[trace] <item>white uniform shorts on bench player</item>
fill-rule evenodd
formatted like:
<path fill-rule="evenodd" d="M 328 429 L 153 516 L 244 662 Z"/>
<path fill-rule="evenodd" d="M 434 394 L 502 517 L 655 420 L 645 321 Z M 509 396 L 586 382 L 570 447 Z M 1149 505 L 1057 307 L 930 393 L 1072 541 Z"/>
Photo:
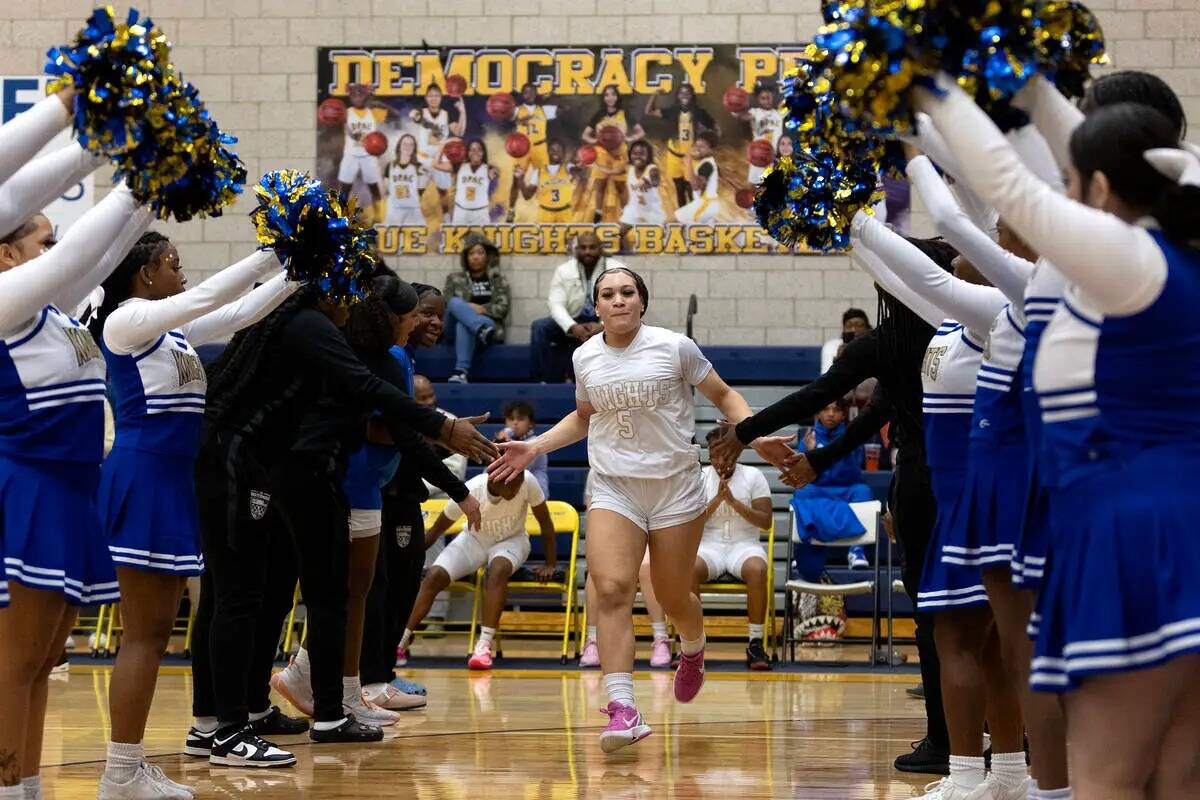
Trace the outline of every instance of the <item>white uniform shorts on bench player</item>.
<path fill-rule="evenodd" d="M 712 581 L 727 572 L 740 580 L 744 580 L 742 571 L 747 561 L 753 558 L 759 558 L 766 562 L 766 550 L 759 541 L 701 541 L 696 555 L 707 565 L 708 573 L 707 580 Z"/>
<path fill-rule="evenodd" d="M 382 525 L 382 511 L 378 509 L 351 509 L 349 516 L 349 538 L 352 540 L 369 538 L 380 533 Z"/>
<path fill-rule="evenodd" d="M 602 509 L 612 511 L 625 517 L 647 532 L 677 526 L 693 521 L 703 514 L 706 506 L 704 489 L 698 463 L 694 468 L 660 479 L 635 478 L 611 476 L 596 473 L 593 487 L 591 509 Z"/>
<path fill-rule="evenodd" d="M 524 534 L 510 537 L 497 542 L 486 542 L 473 533 L 461 533 L 450 541 L 434 562 L 433 566 L 442 568 L 449 576 L 452 581 L 458 581 L 490 563 L 494 559 L 503 557 L 511 563 L 514 572 L 522 566 L 530 555 L 531 545 L 529 536 Z"/>

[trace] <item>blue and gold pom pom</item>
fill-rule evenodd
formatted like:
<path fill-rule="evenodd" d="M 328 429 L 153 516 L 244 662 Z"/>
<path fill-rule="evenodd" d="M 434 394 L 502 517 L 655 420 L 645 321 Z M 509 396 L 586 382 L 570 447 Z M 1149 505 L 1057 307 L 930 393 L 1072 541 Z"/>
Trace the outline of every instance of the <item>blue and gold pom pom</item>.
<path fill-rule="evenodd" d="M 375 232 L 354 200 L 327 188 L 307 173 L 295 170 L 281 170 L 265 174 L 255 189 L 259 204 L 251 214 L 261 248 L 274 250 L 290 279 L 315 285 L 322 300 L 339 305 L 352 305 L 369 293 L 376 262 L 375 249 Z"/>
<path fill-rule="evenodd" d="M 1034 42 L 1042 73 L 1068 97 L 1082 97 L 1093 65 L 1108 64 L 1103 31 L 1094 13 L 1084 5 L 1074 0 L 1042 0 L 1033 7 L 1031 20 Z"/>
<path fill-rule="evenodd" d="M 158 218 L 185 221 L 196 216 L 219 216 L 223 207 L 234 201 L 245 181 L 245 172 L 237 155 L 228 148 L 237 140 L 221 131 L 209 115 L 194 86 L 182 79 L 169 60 L 170 45 L 163 33 L 134 9 L 120 22 L 111 7 L 96 9 L 72 45 L 49 50 L 47 72 L 55 77 L 48 89 L 54 92 L 72 84 L 77 90 L 73 126 L 82 147 L 110 158 L 116 168 L 114 180 L 126 182 L 137 199 L 150 206 Z"/>

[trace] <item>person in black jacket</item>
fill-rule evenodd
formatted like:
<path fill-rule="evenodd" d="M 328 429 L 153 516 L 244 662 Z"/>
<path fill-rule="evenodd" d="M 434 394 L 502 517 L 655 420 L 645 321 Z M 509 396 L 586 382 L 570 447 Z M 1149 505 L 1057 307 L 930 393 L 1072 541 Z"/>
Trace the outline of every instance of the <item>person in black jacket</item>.
<path fill-rule="evenodd" d="M 210 372 L 204 438 L 197 466 L 197 493 L 200 501 L 202 546 L 207 567 L 198 614 L 210 614 L 202 629 L 209 640 L 196 642 L 196 727 L 188 734 L 187 753 L 200 756 L 207 745 L 210 763 L 221 765 L 286 766 L 295 762 L 294 756 L 261 739 L 249 723 L 247 683 L 254 659 L 245 637 L 252 630 L 257 642 L 278 636 L 278 629 L 254 628 L 264 602 L 264 584 L 288 567 L 271 530 L 283 526 L 291 540 L 310 621 L 310 651 L 314 694 L 314 742 L 378 741 L 380 729 L 362 725 L 342 712 L 342 687 L 349 513 L 341 483 L 354 434 L 347 435 L 347 416 L 377 410 L 393 432 L 410 430 L 484 463 L 495 456 L 495 447 L 467 420 L 453 420 L 415 403 L 407 394 L 373 374 L 352 351 L 338 327 L 346 322 L 347 309 L 318 300 L 316 288 L 303 289 L 264 320 L 236 336 Z"/>
<path fill-rule="evenodd" d="M 776 464 L 794 487 L 811 472 L 812 477 L 868 439 L 890 420 L 892 440 L 899 448 L 889 499 L 894 531 L 903 548 L 902 578 L 913 605 L 936 513 L 927 464 L 921 415 L 922 386 L 920 368 L 934 329 L 880 288 L 880 324 L 869 333 L 848 343 L 826 373 L 804 387 L 735 426 L 730 426 L 709 451 L 713 462 L 736 460 L 742 450 L 756 439 L 808 420 L 825 405 L 840 398 L 870 377 L 879 379 L 872 404 L 850 424 L 839 441 L 807 455 L 796 454 L 788 463 Z M 933 639 L 933 621 L 930 615 L 914 612 L 927 718 L 927 735 L 912 752 L 896 758 L 895 767 L 902 771 L 948 774 L 949 742 L 940 692 L 940 668 Z M 949 271 L 955 251 L 941 240 L 909 240 Z"/>

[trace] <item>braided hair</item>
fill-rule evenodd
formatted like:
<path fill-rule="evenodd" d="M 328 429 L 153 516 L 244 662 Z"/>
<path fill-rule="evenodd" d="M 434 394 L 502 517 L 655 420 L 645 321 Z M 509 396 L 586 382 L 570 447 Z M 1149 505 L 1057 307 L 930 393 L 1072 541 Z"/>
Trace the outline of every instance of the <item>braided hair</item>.
<path fill-rule="evenodd" d="M 125 257 L 110 275 L 102 282 L 103 300 L 89 323 L 89 329 L 97 342 L 101 341 L 103 326 L 108 316 L 123 302 L 131 296 L 133 283 L 139 271 L 161 256 L 171 241 L 163 234 L 149 230 L 141 236 Z"/>

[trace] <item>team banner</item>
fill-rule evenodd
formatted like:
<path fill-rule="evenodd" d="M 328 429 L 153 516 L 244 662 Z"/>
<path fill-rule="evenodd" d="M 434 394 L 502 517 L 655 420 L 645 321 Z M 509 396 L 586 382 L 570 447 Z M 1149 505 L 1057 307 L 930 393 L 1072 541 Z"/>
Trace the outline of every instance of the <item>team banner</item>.
<path fill-rule="evenodd" d="M 46 76 L 12 76 L 0 78 L 0 124 L 6 123 L 46 97 L 46 86 L 50 79 Z M 94 204 L 94 178 L 89 175 L 44 209 L 59 237 Z M 70 145 L 74 136 L 69 128 L 65 128 L 48 143 L 38 155 L 43 155 Z"/>
<path fill-rule="evenodd" d="M 715 254 L 789 252 L 759 228 L 750 209 L 756 183 L 777 154 L 789 154 L 793 146 L 779 112 L 781 78 L 802 57 L 802 46 L 680 46 L 469 48 L 323 48 L 318 51 L 317 174 L 324 182 L 354 192 L 378 225 L 380 249 L 386 254 L 454 253 L 470 230 L 482 230 L 504 252 L 519 254 L 565 253 L 572 238 L 582 230 L 596 230 L 609 251 L 644 254 Z"/>

